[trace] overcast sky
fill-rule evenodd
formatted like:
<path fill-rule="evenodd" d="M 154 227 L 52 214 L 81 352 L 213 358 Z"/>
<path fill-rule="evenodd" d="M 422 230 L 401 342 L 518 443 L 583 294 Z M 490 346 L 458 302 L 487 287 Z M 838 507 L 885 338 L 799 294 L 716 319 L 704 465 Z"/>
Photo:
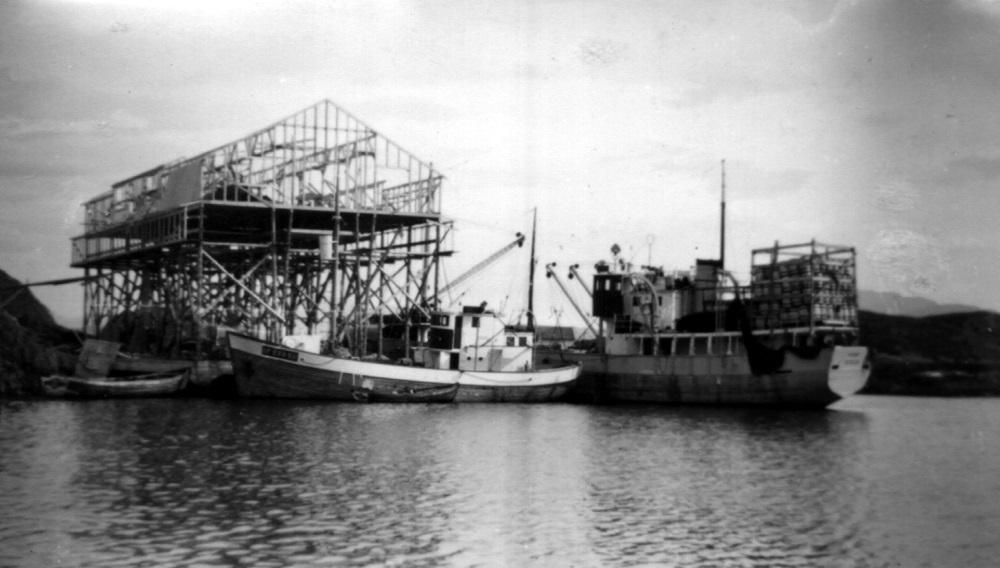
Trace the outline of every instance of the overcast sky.
<path fill-rule="evenodd" d="M 37 281 L 80 274 L 69 267 L 70 238 L 82 233 L 82 202 L 108 189 L 111 184 L 162 163 L 214 149 L 327 97 L 445 174 L 443 213 L 456 221 L 454 276 L 526 229 L 532 207 L 539 208 L 539 261 L 592 266 L 617 242 L 632 261 L 680 269 L 717 255 L 720 159 L 727 159 L 727 264 L 746 281 L 751 248 L 812 240 L 857 246 L 861 287 L 1000 309 L 1000 108 L 1000 2 L 986 1 L 613 1 L 239 2 L 0 2 L 0 267 L 21 280 Z M 82 311 L 79 286 L 36 290 L 63 323 L 78 324 Z M 538 279 L 539 315 L 568 310 L 551 283 Z M 480 279 L 483 289 L 511 288 L 511 267 Z"/>

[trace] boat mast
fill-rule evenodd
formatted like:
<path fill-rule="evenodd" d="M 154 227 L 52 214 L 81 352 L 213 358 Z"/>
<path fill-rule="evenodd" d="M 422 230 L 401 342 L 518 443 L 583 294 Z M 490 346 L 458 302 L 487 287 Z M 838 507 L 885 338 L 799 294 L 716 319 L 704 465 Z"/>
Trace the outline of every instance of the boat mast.
<path fill-rule="evenodd" d="M 527 323 L 529 331 L 534 331 L 534 319 L 533 298 L 535 263 L 535 243 L 537 220 L 537 206 L 533 211 L 533 216 L 529 272 L 528 300 L 527 315 Z"/>
<path fill-rule="evenodd" d="M 725 163 L 725 159 L 721 159 L 721 210 L 720 239 L 719 267 L 723 271 L 725 267 L 725 233 L 726 211 L 726 198 Z"/>

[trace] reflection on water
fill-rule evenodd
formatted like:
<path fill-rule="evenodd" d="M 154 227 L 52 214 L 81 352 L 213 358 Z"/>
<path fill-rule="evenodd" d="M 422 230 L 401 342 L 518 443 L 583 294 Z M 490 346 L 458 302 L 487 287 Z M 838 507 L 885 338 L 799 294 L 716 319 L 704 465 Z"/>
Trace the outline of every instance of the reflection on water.
<path fill-rule="evenodd" d="M 854 492 L 858 484 L 856 434 L 866 428 L 863 415 L 842 413 L 768 412 L 731 410 L 677 409 L 665 415 L 660 408 L 643 408 L 641 413 L 615 408 L 606 411 L 596 420 L 598 429 L 617 432 L 600 447 L 590 446 L 591 471 L 597 472 L 591 490 L 595 506 L 591 515 L 594 545 L 611 559 L 629 559 L 666 565 L 791 565 L 812 566 L 843 556 L 858 528 L 858 502 L 837 497 Z M 619 459 L 626 452 L 632 459 Z"/>
<path fill-rule="evenodd" d="M 1000 505 L 992 498 L 1000 488 L 993 472 L 1000 469 L 999 401 L 952 401 L 857 397 L 828 412 L 776 412 L 740 409 L 550 405 L 372 405 L 253 401 L 169 400 L 0 402 L 0 565 L 148 566 L 481 565 L 883 566 L 988 565 L 1000 551 L 993 536 L 1000 531 Z"/>

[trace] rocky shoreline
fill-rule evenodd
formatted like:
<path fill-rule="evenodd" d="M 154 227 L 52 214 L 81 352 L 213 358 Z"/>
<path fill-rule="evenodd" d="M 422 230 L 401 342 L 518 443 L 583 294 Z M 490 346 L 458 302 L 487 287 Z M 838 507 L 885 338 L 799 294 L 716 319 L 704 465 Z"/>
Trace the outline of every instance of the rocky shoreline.
<path fill-rule="evenodd" d="M 0 269 L 0 335 L 0 397 L 19 397 L 37 395 L 42 392 L 40 380 L 42 376 L 57 373 L 72 373 L 80 343 L 80 335 L 55 323 L 48 309 L 38 301 L 30 291 Z"/>

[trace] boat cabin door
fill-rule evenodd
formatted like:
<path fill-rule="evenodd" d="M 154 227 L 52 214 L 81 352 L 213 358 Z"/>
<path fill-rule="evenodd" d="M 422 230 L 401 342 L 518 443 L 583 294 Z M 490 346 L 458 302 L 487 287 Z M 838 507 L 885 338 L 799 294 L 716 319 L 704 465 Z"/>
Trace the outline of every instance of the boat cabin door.
<path fill-rule="evenodd" d="M 459 366 L 460 357 L 460 353 L 456 352 L 452 352 L 454 353 L 450 353 L 450 357 L 449 368 L 453 370 L 458 370 Z"/>

